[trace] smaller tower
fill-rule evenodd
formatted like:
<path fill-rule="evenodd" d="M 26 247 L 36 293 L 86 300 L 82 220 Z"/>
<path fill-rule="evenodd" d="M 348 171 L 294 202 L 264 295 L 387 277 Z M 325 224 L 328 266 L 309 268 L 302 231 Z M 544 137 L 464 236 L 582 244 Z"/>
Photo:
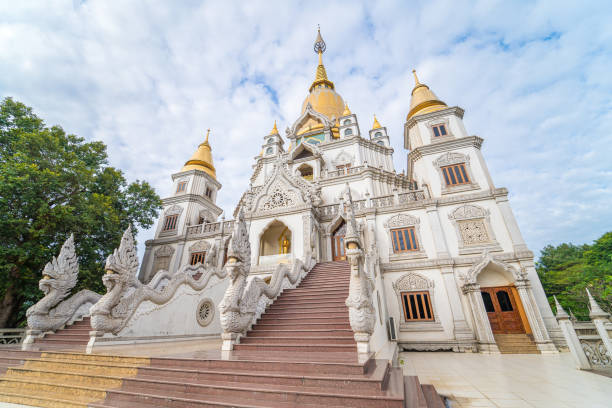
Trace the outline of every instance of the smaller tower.
<path fill-rule="evenodd" d="M 283 146 L 284 142 L 278 131 L 276 122 L 275 120 L 273 128 L 269 134 L 264 137 L 264 143 L 262 146 L 262 157 L 271 157 L 284 152 L 284 148 Z"/>
<path fill-rule="evenodd" d="M 359 136 L 360 133 L 356 115 L 351 112 L 346 103 L 345 107 L 341 117 L 339 119 L 339 134 L 341 138 L 355 136 Z"/>
<path fill-rule="evenodd" d="M 369 132 L 370 140 L 375 143 L 382 146 L 390 147 L 390 142 L 387 131 L 386 127 L 382 127 L 374 114 L 374 120 L 372 128 Z"/>

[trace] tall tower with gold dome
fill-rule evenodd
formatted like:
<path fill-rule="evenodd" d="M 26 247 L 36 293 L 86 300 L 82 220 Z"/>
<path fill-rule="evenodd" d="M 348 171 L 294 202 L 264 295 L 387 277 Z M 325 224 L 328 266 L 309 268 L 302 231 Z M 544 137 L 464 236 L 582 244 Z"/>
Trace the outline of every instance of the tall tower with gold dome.
<path fill-rule="evenodd" d="M 139 277 L 142 281 L 147 282 L 160 270 L 176 271 L 183 265 L 204 262 L 205 256 L 213 245 L 214 240 L 207 241 L 199 239 L 206 231 L 217 232 L 219 226 L 217 221 L 223 210 L 216 205 L 217 195 L 222 186 L 217 179 L 216 171 L 213 161 L 212 150 L 210 142 L 210 129 L 208 129 L 204 141 L 199 144 L 195 152 L 185 163 L 180 171 L 172 175 L 172 195 L 162 200 L 163 208 L 158 221 L 154 239 L 146 242 L 146 250 Z"/>

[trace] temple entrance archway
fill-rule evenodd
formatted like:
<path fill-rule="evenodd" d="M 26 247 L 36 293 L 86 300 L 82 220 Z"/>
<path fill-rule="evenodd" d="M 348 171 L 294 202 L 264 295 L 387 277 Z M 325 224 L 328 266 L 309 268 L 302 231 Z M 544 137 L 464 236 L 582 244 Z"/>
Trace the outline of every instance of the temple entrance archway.
<path fill-rule="evenodd" d="M 291 257 L 292 249 L 292 234 L 290 229 L 283 223 L 277 220 L 275 220 L 269 224 L 261 236 L 260 240 L 259 255 L 259 265 L 263 264 L 285 262 Z"/>
<path fill-rule="evenodd" d="M 332 242 L 332 260 L 337 261 L 346 260 L 345 244 L 344 240 L 346 232 L 346 224 L 343 220 L 341 223 L 334 231 L 331 238 Z"/>

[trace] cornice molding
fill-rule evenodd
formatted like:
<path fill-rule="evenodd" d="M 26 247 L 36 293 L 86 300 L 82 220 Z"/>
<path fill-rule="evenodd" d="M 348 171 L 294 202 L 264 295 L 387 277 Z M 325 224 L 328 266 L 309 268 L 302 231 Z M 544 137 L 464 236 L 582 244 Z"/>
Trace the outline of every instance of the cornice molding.
<path fill-rule="evenodd" d="M 177 179 L 177 178 L 194 175 L 195 176 L 202 176 L 207 179 L 207 181 L 214 185 L 219 190 L 223 185 L 217 180 L 204 171 L 195 169 L 190 169 L 192 170 L 183 171 L 175 173 L 171 176 L 173 181 Z"/>
<path fill-rule="evenodd" d="M 423 157 L 423 156 L 447 152 L 458 149 L 468 147 L 474 147 L 480 150 L 484 139 L 478 136 L 469 136 L 465 137 L 438 143 L 421 146 L 410 151 L 408 158 L 409 162 L 413 162 Z"/>
<path fill-rule="evenodd" d="M 409 129 L 419 122 L 425 121 L 442 116 L 445 116 L 449 114 L 453 114 L 463 120 L 465 110 L 457 106 L 453 106 L 445 109 L 424 114 L 416 115 L 411 118 L 405 122 L 405 128 Z"/>
<path fill-rule="evenodd" d="M 191 203 L 195 202 L 211 209 L 211 210 L 220 214 L 223 210 L 210 200 L 203 196 L 192 194 L 181 194 L 183 195 L 170 197 L 162 199 L 163 206 L 176 204 L 181 203 Z"/>

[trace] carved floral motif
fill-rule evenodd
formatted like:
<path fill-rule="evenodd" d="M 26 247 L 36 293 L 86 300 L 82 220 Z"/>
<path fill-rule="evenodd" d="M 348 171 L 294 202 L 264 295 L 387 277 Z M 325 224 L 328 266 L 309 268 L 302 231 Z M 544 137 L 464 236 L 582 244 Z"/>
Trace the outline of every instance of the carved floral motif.
<path fill-rule="evenodd" d="M 472 220 L 462 221 L 458 222 L 458 226 L 461 236 L 464 245 L 470 245 L 486 243 L 491 242 L 484 222 L 481 218 L 480 220 Z"/>

